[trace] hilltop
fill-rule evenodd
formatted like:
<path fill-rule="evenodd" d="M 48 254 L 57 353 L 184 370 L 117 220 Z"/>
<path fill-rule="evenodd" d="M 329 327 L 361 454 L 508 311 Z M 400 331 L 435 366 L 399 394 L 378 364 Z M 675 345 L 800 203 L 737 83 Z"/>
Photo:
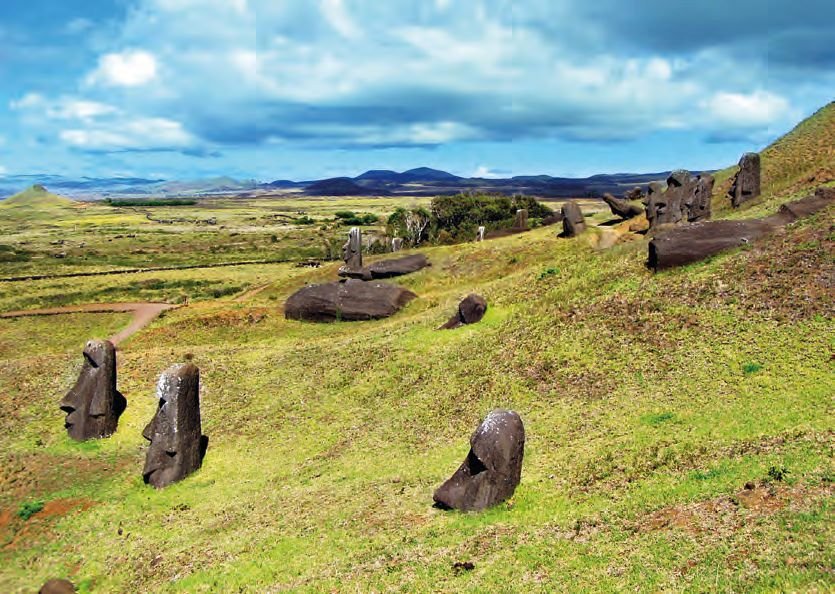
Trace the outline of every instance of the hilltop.
<path fill-rule="evenodd" d="M 0 209 L 9 210 L 36 210 L 43 211 L 72 208 L 76 205 L 72 200 L 50 193 L 44 186 L 36 184 L 25 190 L 0 202 Z"/>

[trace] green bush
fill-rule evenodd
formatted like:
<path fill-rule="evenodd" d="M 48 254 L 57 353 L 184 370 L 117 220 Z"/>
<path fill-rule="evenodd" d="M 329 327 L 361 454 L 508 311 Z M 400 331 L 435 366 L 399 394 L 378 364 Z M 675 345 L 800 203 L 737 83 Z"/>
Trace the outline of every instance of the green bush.
<path fill-rule="evenodd" d="M 22 520 L 26 521 L 34 515 L 39 512 L 43 509 L 45 505 L 43 501 L 35 501 L 31 502 L 26 502 L 21 505 L 17 512 L 17 516 Z"/>
<path fill-rule="evenodd" d="M 528 196 L 510 196 L 468 193 L 451 196 L 438 196 L 431 202 L 432 234 L 437 238 L 443 229 L 458 240 L 471 239 L 479 225 L 491 230 L 511 227 L 518 209 L 527 209 L 529 218 L 535 226 L 538 220 L 554 214 L 551 209 Z"/>

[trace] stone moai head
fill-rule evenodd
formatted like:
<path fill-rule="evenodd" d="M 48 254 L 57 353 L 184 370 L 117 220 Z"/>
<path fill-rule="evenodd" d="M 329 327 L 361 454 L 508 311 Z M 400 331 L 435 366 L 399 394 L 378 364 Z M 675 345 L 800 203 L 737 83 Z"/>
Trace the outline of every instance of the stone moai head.
<path fill-rule="evenodd" d="M 350 229 L 348 240 L 343 246 L 343 259 L 345 263 L 345 268 L 349 270 L 354 270 L 362 268 L 362 234 L 359 228 L 355 227 Z"/>
<path fill-rule="evenodd" d="M 196 470 L 201 466 L 209 439 L 202 435 L 199 399 L 199 370 L 192 363 L 174 365 L 161 375 L 157 387 L 158 408 L 153 419 L 143 431 L 143 437 L 150 441 L 143 472 L 144 482 L 159 489 L 182 479 Z"/>
<path fill-rule="evenodd" d="M 87 342 L 83 352 L 84 362 L 76 383 L 64 397 L 59 404 L 60 409 L 66 413 L 65 426 L 70 437 L 79 441 L 95 438 L 107 437 L 116 431 L 119 418 L 126 408 L 126 399 L 116 388 L 117 376 L 115 347 L 111 342 L 104 340 L 92 340 Z"/>
<path fill-rule="evenodd" d="M 480 295 L 474 294 L 470 294 L 461 301 L 456 312 L 440 329 L 453 329 L 464 325 L 477 323 L 483 318 L 487 310 L 488 306 L 486 299 Z"/>
<path fill-rule="evenodd" d="M 742 204 L 759 196 L 761 192 L 761 161 L 759 153 L 745 153 L 741 158 L 739 162 L 739 170 L 733 179 L 731 188 L 728 193 L 735 208 Z"/>
<path fill-rule="evenodd" d="M 476 241 L 481 242 L 479 241 L 484 241 L 485 237 L 486 227 L 484 226 L 479 226 L 477 230 L 477 232 Z"/>
<path fill-rule="evenodd" d="M 573 201 L 569 201 L 562 207 L 563 223 L 563 235 L 566 237 L 574 237 L 581 234 L 586 228 L 584 216 L 578 204 Z"/>
<path fill-rule="evenodd" d="M 437 507 L 465 511 L 479 511 L 493 506 L 511 497 L 520 481 L 524 451 L 525 433 L 522 421 L 516 412 L 505 410 L 495 410 L 489 413 L 470 438 L 471 447 L 466 459 L 452 477 L 435 491 L 433 498 Z"/>
<path fill-rule="evenodd" d="M 392 246 L 392 252 L 397 252 L 401 250 L 402 248 L 403 243 L 403 239 L 399 237 L 396 237 L 392 239 L 391 248 Z"/>
<path fill-rule="evenodd" d="M 688 221 L 694 222 L 711 219 L 711 207 L 712 193 L 715 181 L 714 177 L 706 172 L 698 176 L 692 199 L 689 204 Z"/>
<path fill-rule="evenodd" d="M 517 209 L 515 217 L 514 226 L 515 229 L 528 229 L 528 209 Z"/>

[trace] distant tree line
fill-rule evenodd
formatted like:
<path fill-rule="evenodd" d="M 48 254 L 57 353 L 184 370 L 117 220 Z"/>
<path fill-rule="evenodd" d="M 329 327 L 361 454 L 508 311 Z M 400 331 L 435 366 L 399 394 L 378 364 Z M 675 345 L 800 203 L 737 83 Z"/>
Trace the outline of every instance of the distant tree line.
<path fill-rule="evenodd" d="M 103 203 L 116 207 L 126 206 L 145 207 L 183 206 L 197 205 L 198 201 L 194 199 L 185 199 L 181 198 L 171 199 L 116 199 L 106 198 Z"/>

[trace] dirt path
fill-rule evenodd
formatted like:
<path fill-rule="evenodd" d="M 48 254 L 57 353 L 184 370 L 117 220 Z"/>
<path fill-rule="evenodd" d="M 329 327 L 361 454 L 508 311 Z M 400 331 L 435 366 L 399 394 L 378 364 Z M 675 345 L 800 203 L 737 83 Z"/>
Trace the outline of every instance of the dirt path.
<path fill-rule="evenodd" d="M 268 283 L 256 286 L 249 289 L 234 299 L 235 302 L 244 302 L 257 295 L 268 288 L 273 284 L 271 283 Z"/>
<path fill-rule="evenodd" d="M 161 303 L 115 303 L 111 304 L 90 304 L 40 309 L 15 311 L 11 312 L 0 313 L 0 318 L 10 318 L 34 316 L 56 315 L 74 313 L 134 313 L 133 318 L 128 326 L 113 336 L 109 340 L 117 345 L 148 325 L 165 311 L 181 307 L 176 305 Z"/>

